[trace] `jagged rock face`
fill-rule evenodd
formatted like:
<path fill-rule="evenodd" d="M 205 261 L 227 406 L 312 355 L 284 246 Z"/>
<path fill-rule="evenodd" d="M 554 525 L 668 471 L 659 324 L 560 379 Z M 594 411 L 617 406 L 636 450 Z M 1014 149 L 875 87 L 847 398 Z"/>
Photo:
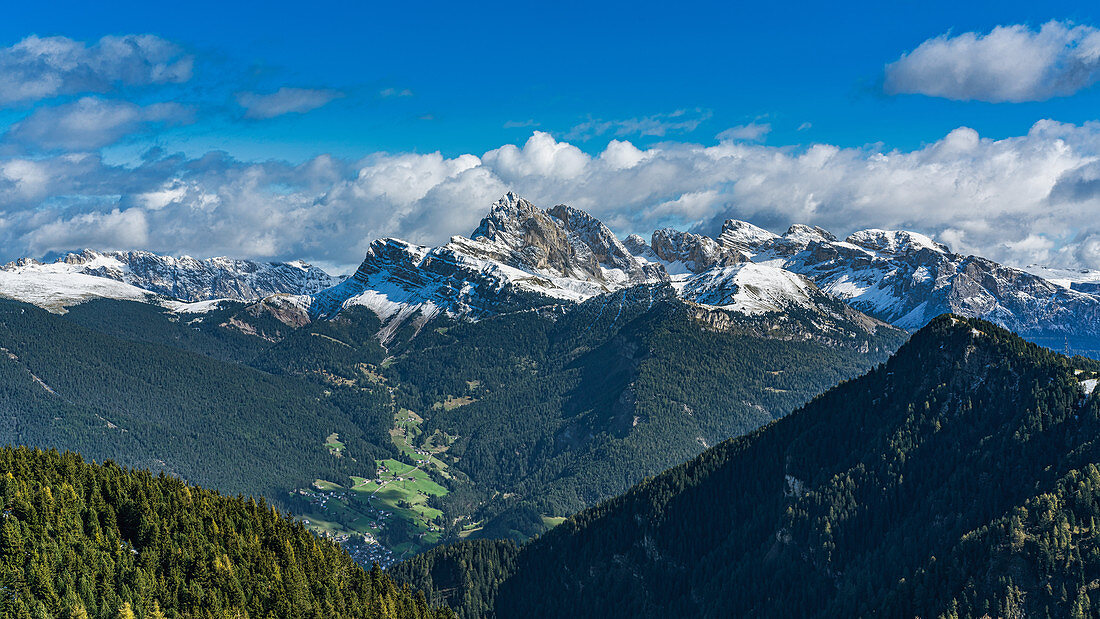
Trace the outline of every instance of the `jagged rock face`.
<path fill-rule="evenodd" d="M 623 246 L 630 252 L 632 256 L 639 257 L 648 260 L 653 260 L 657 258 L 650 245 L 643 237 L 637 234 L 632 234 L 623 240 Z"/>
<path fill-rule="evenodd" d="M 471 235 L 471 240 L 485 244 L 484 253 L 517 268 L 527 268 L 551 272 L 564 277 L 602 281 L 604 277 L 598 259 L 590 247 L 566 229 L 560 222 L 529 202 L 510 192 L 495 204 L 476 230 Z"/>
<path fill-rule="evenodd" d="M 125 283 L 163 296 L 188 302 L 223 298 L 244 301 L 254 301 L 273 294 L 312 294 L 336 284 L 339 280 L 320 269 L 302 262 L 282 263 L 263 263 L 219 257 L 200 260 L 185 256 L 181 258 L 160 255 L 145 251 L 103 252 L 86 250 L 64 256 L 57 261 L 72 267 L 71 272 L 101 277 Z"/>
<path fill-rule="evenodd" d="M 434 248 L 417 246 L 393 238 L 373 242 L 357 272 L 345 282 L 315 295 L 309 311 L 315 317 L 330 317 L 349 305 L 364 305 L 377 312 L 384 322 L 383 341 L 411 320 L 417 327 L 441 313 L 471 319 L 554 304 L 573 303 L 626 287 L 669 280 L 661 265 L 638 260 L 606 226 L 583 211 L 560 205 L 546 212 L 511 192 L 495 203 L 470 238 L 454 236 L 446 245 Z"/>
<path fill-rule="evenodd" d="M 549 304 L 581 300 L 603 292 L 604 288 L 597 284 L 557 277 L 543 276 L 463 251 L 464 245 L 453 240 L 445 246 L 434 248 L 419 246 L 395 239 L 381 239 L 372 243 L 363 262 L 352 277 L 333 287 L 314 295 L 309 312 L 313 317 L 330 318 L 348 306 L 367 306 L 383 320 L 382 340 L 386 341 L 403 325 L 411 322 L 416 329 L 440 314 L 476 319 L 498 314 L 529 309 Z"/>
<path fill-rule="evenodd" d="M 623 243 L 600 221 L 583 211 L 564 205 L 558 205 L 548 210 L 547 214 L 560 221 L 565 229 L 591 251 L 597 262 L 607 269 L 620 270 L 628 282 L 637 283 L 667 280 L 667 275 L 659 265 L 640 263 Z"/>
<path fill-rule="evenodd" d="M 717 266 L 729 266 L 745 260 L 742 256 L 721 246 L 713 239 L 702 235 L 667 228 L 657 230 L 653 233 L 651 243 L 653 252 L 662 260 L 673 263 L 680 262 L 692 273 L 700 273 Z"/>

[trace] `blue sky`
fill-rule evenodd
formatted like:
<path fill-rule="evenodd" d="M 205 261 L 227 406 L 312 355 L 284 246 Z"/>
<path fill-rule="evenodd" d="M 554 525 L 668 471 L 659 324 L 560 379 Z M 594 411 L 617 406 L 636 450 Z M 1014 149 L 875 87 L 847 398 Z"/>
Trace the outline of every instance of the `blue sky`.
<path fill-rule="evenodd" d="M 1100 50 L 1100 9 L 1087 3 L 960 2 L 770 3 L 689 3 L 401 3 L 60 2 L 19 6 L 0 27 L 0 260 L 91 247 L 279 259 L 302 258 L 341 268 L 355 264 L 372 238 L 395 235 L 430 244 L 470 231 L 495 197 L 512 188 L 545 206 L 564 201 L 591 211 L 622 235 L 673 226 L 714 234 L 725 217 L 746 219 L 780 232 L 792 222 L 822 225 L 841 235 L 865 227 L 904 227 L 933 235 L 956 249 L 1010 262 L 1100 267 Z"/>
<path fill-rule="evenodd" d="M 145 2 L 25 4 L 0 26 L 0 41 L 11 45 L 31 33 L 91 40 L 110 34 L 153 33 L 182 45 L 196 55 L 195 78 L 172 95 L 205 108 L 197 123 L 156 136 L 164 146 L 193 153 L 220 147 L 245 159 L 276 157 L 300 160 L 324 152 L 351 157 L 374 151 L 479 152 L 528 138 L 532 126 L 562 137 L 589 118 L 612 121 L 658 116 L 683 110 L 694 119 L 705 119 L 692 131 L 672 129 L 666 136 L 629 135 L 638 146 L 670 138 L 710 143 L 722 129 L 755 121 L 770 123 L 769 143 L 795 144 L 821 141 L 848 147 L 878 142 L 907 150 L 938 139 L 957 126 L 966 125 L 989 137 L 1020 135 L 1040 117 L 1077 123 L 1097 117 L 1100 89 L 1043 102 L 1008 106 L 913 96 L 889 97 L 882 93 L 882 67 L 927 39 L 947 32 L 986 31 L 1000 24 L 1041 24 L 1055 18 L 1096 25 L 1096 7 L 1090 3 L 980 2 L 849 2 L 843 10 L 830 3 L 687 3 L 480 3 L 477 9 L 466 3 L 289 3 L 192 2 L 185 6 Z M 346 96 L 310 113 L 256 122 L 241 121 L 232 95 L 241 90 L 272 90 L 287 85 L 340 90 Z M 605 134 L 570 141 L 589 153 L 602 149 L 612 136 Z M 388 88 L 411 96 L 382 96 Z"/>

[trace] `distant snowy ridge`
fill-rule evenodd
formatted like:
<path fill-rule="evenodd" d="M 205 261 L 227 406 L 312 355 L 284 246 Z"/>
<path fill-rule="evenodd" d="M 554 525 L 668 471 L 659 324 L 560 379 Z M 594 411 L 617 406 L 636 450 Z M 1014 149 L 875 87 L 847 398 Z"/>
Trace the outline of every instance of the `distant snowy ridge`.
<path fill-rule="evenodd" d="M 56 309 L 97 297 L 141 301 L 194 303 L 219 299 L 250 302 L 275 294 L 313 294 L 336 284 L 340 280 L 318 268 L 302 262 L 259 262 L 218 257 L 201 260 L 185 256 L 178 258 L 142 251 L 118 251 L 102 252 L 84 250 L 65 255 L 48 264 L 26 258 L 0 267 L 0 295 Z"/>
<path fill-rule="evenodd" d="M 781 268 L 807 277 L 823 291 L 872 316 L 908 330 L 918 329 L 935 317 L 947 312 L 989 320 L 1051 347 L 1062 341 L 1077 340 L 1079 345 L 1095 346 L 1100 351 L 1100 298 L 1083 284 L 1093 280 L 1081 273 L 1077 285 L 1058 285 L 1039 276 L 1054 270 L 1014 269 L 977 256 L 965 256 L 951 252 L 949 247 L 924 235 L 912 232 L 871 229 L 852 233 L 842 242 L 820 228 L 796 225 L 780 236 L 755 235 L 756 240 L 737 237 L 734 246 L 753 262 Z M 728 236 L 725 231 L 741 229 L 752 224 L 728 220 L 719 241 Z"/>

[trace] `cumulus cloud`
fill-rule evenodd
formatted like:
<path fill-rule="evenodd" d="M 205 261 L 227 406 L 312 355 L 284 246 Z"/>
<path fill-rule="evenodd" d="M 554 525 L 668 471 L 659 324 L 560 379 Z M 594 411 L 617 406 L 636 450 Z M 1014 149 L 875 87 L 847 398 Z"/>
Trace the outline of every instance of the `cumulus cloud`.
<path fill-rule="evenodd" d="M 590 160 L 589 156 L 573 145 L 555 140 L 549 133 L 535 131 L 521 149 L 511 145 L 506 145 L 486 153 L 483 158 L 484 162 L 507 181 L 521 179 L 534 176 L 562 180 L 574 179 L 584 172 Z"/>
<path fill-rule="evenodd" d="M 704 122 L 712 116 L 712 111 L 700 109 L 690 110 L 681 109 L 668 113 L 618 120 L 607 120 L 591 118 L 575 126 L 564 137 L 571 140 L 586 140 L 607 134 L 616 137 L 622 137 L 635 135 L 640 136 L 665 137 L 670 135 L 694 132 Z"/>
<path fill-rule="evenodd" d="M 40 37 L 31 35 L 13 46 L 0 49 L 0 104 L 26 103 L 57 96 L 94 92 L 106 92 L 120 85 L 142 85 L 186 82 L 192 75 L 193 58 L 175 44 L 153 35 L 106 36 L 91 45 L 62 36 Z"/>
<path fill-rule="evenodd" d="M 920 94 L 957 100 L 976 100 L 990 102 L 1014 102 L 1039 101 L 1072 94 L 1090 86 L 1100 79 L 1100 30 L 1092 27 L 1051 20 L 1036 31 L 1022 25 L 999 26 L 986 34 L 969 32 L 954 36 L 947 34 L 928 40 L 886 67 L 885 90 L 891 94 Z"/>
<path fill-rule="evenodd" d="M 237 94 L 237 101 L 240 106 L 245 109 L 245 118 L 267 119 L 291 113 L 304 113 L 321 107 L 336 99 L 344 96 L 342 92 L 326 89 L 310 89 L 283 87 L 272 93 L 263 94 L 252 92 L 242 92 Z"/>
<path fill-rule="evenodd" d="M 841 236 L 866 227 L 910 229 L 932 235 L 960 252 L 974 253 L 1012 264 L 1045 263 L 1100 268 L 1100 124 L 1075 125 L 1040 120 L 1026 135 L 991 140 L 964 126 L 919 149 L 905 151 L 814 144 L 802 149 L 731 140 L 711 145 L 667 142 L 643 150 L 626 140 L 613 140 L 603 152 L 591 157 L 568 142 L 537 130 L 522 145 L 505 145 L 482 154 L 447 157 L 439 153 L 378 153 L 353 162 L 324 155 L 298 165 L 276 162 L 246 163 L 215 152 L 196 159 L 157 153 L 130 167 L 109 165 L 95 154 L 0 158 L 0 252 L 4 260 L 82 247 L 139 248 L 204 256 L 224 254 L 273 259 L 298 259 L 354 267 L 373 238 L 395 236 L 426 244 L 443 243 L 453 234 L 469 234 L 495 199 L 511 188 L 544 207 L 563 202 L 588 210 L 620 234 L 647 233 L 664 224 L 716 235 L 724 218 L 745 219 L 780 232 L 793 223 L 820 225 Z"/>
<path fill-rule="evenodd" d="M 26 118 L 15 124 L 5 135 L 6 141 L 18 143 L 33 149 L 58 150 L 85 150 L 96 149 L 114 143 L 124 136 L 154 125 L 186 123 L 192 119 L 190 110 L 176 103 L 161 103 L 143 106 L 123 101 L 108 101 L 93 97 L 84 97 L 74 102 L 54 107 L 40 108 Z"/>

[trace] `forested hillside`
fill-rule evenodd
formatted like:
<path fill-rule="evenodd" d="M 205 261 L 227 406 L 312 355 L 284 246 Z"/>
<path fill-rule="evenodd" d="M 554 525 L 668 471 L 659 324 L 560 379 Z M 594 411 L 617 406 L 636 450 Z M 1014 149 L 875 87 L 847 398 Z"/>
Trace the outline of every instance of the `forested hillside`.
<path fill-rule="evenodd" d="M 731 440 L 596 507 L 577 514 L 487 572 L 477 561 L 491 551 L 467 544 L 433 550 L 395 569 L 401 577 L 436 588 L 433 600 L 452 599 L 465 616 L 867 616 L 1091 616 L 1100 605 L 1097 587 L 1100 577 L 1100 398 L 1093 392 L 1096 362 L 1079 358 L 1067 359 L 981 320 L 943 316 L 916 334 L 889 362 L 858 379 L 841 384 L 793 414 L 747 436 Z"/>
<path fill-rule="evenodd" d="M 423 331 L 384 371 L 395 386 L 399 404 L 425 417 L 421 437 L 444 434 L 454 441 L 440 457 L 465 474 L 473 483 L 454 483 L 455 491 L 437 503 L 450 520 L 472 512 L 483 528 L 473 535 L 521 540 L 546 528 L 543 516 L 565 516 L 615 494 L 726 439 L 746 433 L 780 417 L 840 381 L 857 375 L 885 358 L 903 342 L 904 333 L 885 325 L 869 329 L 839 319 L 831 330 L 810 323 L 820 316 L 801 317 L 794 311 L 781 316 L 751 316 L 699 309 L 658 289 L 636 288 L 588 301 L 559 314 L 531 311 Z"/>
<path fill-rule="evenodd" d="M 472 322 L 439 317 L 428 323 L 409 319 L 383 347 L 376 336 L 384 324 L 368 307 L 349 307 L 332 319 L 311 321 L 288 305 L 225 303 L 202 313 L 175 313 L 148 304 L 103 299 L 77 304 L 61 316 L 13 301 L 0 301 L 0 371 L 10 377 L 0 393 L 0 429 L 3 442 L 77 450 L 89 458 L 163 470 L 224 491 L 263 495 L 333 533 L 365 533 L 409 554 L 443 539 L 508 537 L 520 541 L 726 438 L 748 432 L 783 415 L 840 380 L 858 375 L 900 345 L 905 334 L 834 303 L 821 313 L 792 311 L 754 316 L 704 308 L 679 300 L 668 286 L 638 286 L 576 305 L 513 313 Z M 424 459 L 419 476 L 431 475 L 431 483 L 417 489 L 366 483 L 394 457 L 411 466 Z M 399 522 L 381 522 L 377 508 L 399 514 Z M 317 492 L 338 492 L 333 502 Z"/>
<path fill-rule="evenodd" d="M 87 464 L 76 454 L 18 448 L 0 448 L 0 588 L 0 616 L 16 618 L 59 617 L 137 618 L 192 617 L 440 618 L 454 616 L 449 610 L 429 607 L 422 596 L 396 585 L 381 570 L 364 571 L 335 544 L 322 540 L 260 500 L 227 497 L 166 476 L 122 468 L 110 461 L 102 465 Z"/>
<path fill-rule="evenodd" d="M 0 398 L 0 426 L 4 443 L 70 449 L 95 459 L 114 458 L 122 463 L 162 470 L 232 493 L 259 494 L 278 499 L 288 491 L 324 476 L 337 477 L 373 469 L 373 458 L 392 456 L 388 432 L 392 422 L 388 393 L 380 389 L 327 385 L 293 376 L 280 376 L 158 343 L 127 340 L 82 327 L 74 321 L 22 303 L 0 300 Z M 361 461 L 332 458 L 323 445 L 326 436 L 336 430 Z M 168 328 L 162 318 L 135 320 L 129 324 L 148 339 L 159 339 Z M 118 306 L 140 310 L 135 304 Z"/>

